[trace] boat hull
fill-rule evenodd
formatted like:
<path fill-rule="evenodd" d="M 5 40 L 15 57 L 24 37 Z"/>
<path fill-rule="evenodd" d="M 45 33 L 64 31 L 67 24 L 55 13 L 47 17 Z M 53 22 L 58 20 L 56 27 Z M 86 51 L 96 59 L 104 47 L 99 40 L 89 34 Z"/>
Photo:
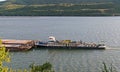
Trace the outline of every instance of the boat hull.
<path fill-rule="evenodd" d="M 106 48 L 104 47 L 99 47 L 101 48 L 97 47 L 74 47 L 70 46 L 72 47 L 68 46 L 41 46 L 37 45 L 38 48 L 43 49 L 83 49 L 96 50 L 94 49 L 99 50 L 104 50 Z"/>

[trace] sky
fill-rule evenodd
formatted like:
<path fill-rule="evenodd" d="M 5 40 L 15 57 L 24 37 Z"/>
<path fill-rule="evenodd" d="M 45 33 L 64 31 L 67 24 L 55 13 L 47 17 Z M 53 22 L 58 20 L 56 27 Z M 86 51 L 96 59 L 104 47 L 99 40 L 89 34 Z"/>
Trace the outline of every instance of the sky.
<path fill-rule="evenodd" d="M 1 1 L 7 1 L 5 0 L 0 0 Z"/>

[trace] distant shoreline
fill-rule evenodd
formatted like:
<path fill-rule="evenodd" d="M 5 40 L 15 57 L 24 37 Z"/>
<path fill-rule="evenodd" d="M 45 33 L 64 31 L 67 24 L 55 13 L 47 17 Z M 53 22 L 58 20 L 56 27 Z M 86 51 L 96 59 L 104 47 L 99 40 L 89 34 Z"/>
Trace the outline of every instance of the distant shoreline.
<path fill-rule="evenodd" d="M 32 5 L 28 5 L 12 4 L 2 5 L 0 8 L 0 16 L 81 16 L 86 17 L 87 15 L 87 17 L 91 16 L 93 17 L 100 16 L 98 17 L 105 16 L 120 16 L 120 7 L 119 9 L 120 5 L 118 4 L 117 4 L 110 2 L 104 2 L 106 3 L 102 2 L 104 3 L 89 3 L 83 4 L 85 3 L 81 4 L 83 3 L 79 4 L 68 3 L 52 4 L 44 4 Z"/>
<path fill-rule="evenodd" d="M 120 17 L 120 16 L 0 16 L 1 17 L 9 17 L 7 18 L 12 17 Z"/>

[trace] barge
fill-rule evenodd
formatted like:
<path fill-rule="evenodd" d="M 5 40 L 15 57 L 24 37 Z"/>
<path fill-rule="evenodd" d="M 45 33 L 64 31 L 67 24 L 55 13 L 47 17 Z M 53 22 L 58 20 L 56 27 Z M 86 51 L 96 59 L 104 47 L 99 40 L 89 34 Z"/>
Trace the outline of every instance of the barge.
<path fill-rule="evenodd" d="M 51 36 L 50 35 L 49 40 L 48 42 L 38 41 L 37 41 L 35 45 L 40 48 L 45 49 L 45 48 L 50 49 L 102 49 L 102 50 L 106 48 L 105 44 L 99 44 L 93 43 L 89 43 L 81 41 L 75 41 L 67 40 L 63 40 L 59 41 L 54 38 L 56 37 Z"/>
<path fill-rule="evenodd" d="M 4 45 L 6 49 L 6 50 L 13 51 L 23 51 L 30 50 L 35 44 L 36 43 L 32 40 L 22 40 L 8 39 L 2 39 L 1 42 L 2 40 L 2 45 Z"/>

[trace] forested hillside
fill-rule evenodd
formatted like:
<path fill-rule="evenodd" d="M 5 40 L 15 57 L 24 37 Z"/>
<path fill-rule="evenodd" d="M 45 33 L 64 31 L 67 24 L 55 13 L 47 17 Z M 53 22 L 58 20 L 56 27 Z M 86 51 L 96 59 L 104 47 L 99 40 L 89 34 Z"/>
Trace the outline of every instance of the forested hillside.
<path fill-rule="evenodd" d="M 3 16 L 119 16 L 120 14 L 120 4 L 119 6 L 120 0 L 6 0 L 8 1 L 1 2 L 0 5 L 0 15 Z"/>
<path fill-rule="evenodd" d="M 8 0 L 6 1 L 11 2 L 17 4 L 49 4 L 62 3 L 72 3 L 77 4 L 82 3 L 95 2 L 116 2 L 116 3 L 120 2 L 120 0 Z"/>

